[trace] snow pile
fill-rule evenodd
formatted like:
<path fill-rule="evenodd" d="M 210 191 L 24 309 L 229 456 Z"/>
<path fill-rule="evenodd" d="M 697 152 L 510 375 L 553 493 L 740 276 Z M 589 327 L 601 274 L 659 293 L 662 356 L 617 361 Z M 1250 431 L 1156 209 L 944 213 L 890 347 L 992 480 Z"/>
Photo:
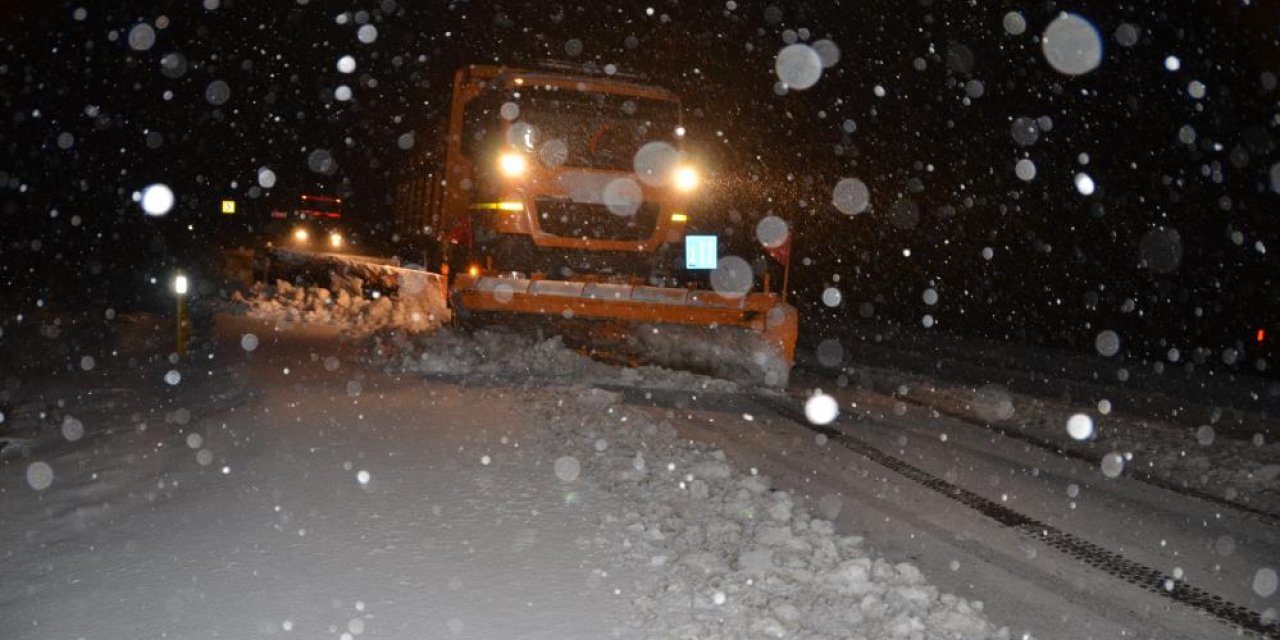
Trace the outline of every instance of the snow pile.
<path fill-rule="evenodd" d="M 241 305 L 247 315 L 266 320 L 315 324 L 338 325 L 347 333 L 358 336 L 367 336 L 380 331 L 395 329 L 411 333 L 417 333 L 437 330 L 450 317 L 443 293 L 434 274 L 397 269 L 391 288 L 380 282 L 371 283 L 368 279 L 353 275 L 331 273 L 329 287 L 297 286 L 283 280 L 277 280 L 274 285 L 255 284 L 248 297 L 233 293 L 233 302 Z M 383 296 L 383 289 L 394 288 L 394 292 Z"/>
<path fill-rule="evenodd" d="M 634 339 L 641 353 L 666 366 L 706 371 L 718 377 L 771 387 L 785 387 L 789 379 L 790 366 L 777 347 L 764 340 L 761 334 L 751 330 L 729 326 L 713 327 L 641 324 L 635 332 Z"/>
<path fill-rule="evenodd" d="M 736 392 L 740 389 L 734 382 L 654 366 L 632 367 L 615 366 L 594 360 L 567 347 L 560 336 L 541 338 L 495 328 L 465 333 L 446 329 L 435 333 L 412 336 L 389 334 L 380 337 L 374 358 L 392 370 L 432 375 L 526 383 L 538 386 L 553 384 L 583 384 L 725 392 Z"/>
<path fill-rule="evenodd" d="M 723 452 L 677 437 L 674 428 L 619 403 L 619 395 L 597 389 L 576 388 L 569 399 L 543 402 L 536 408 L 550 429 L 543 443 L 561 481 L 569 485 L 582 478 L 616 496 L 617 510 L 604 517 L 607 524 L 621 523 L 629 533 L 623 544 L 631 561 L 667 568 L 655 583 L 634 598 L 636 622 L 654 637 L 708 640 L 738 638 L 1009 638 L 1008 629 L 995 627 L 984 618 L 982 604 L 939 592 L 914 565 L 877 558 L 864 548 L 861 538 L 836 534 L 831 522 L 811 516 L 788 491 L 772 490 L 768 477 L 734 471 Z"/>
<path fill-rule="evenodd" d="M 1194 430 L 1181 427 L 1134 424 L 1126 425 L 1122 423 L 1105 429 L 1098 438 L 1098 447 L 1131 455 L 1138 468 L 1182 486 L 1197 488 L 1230 501 L 1246 504 L 1273 514 L 1280 513 L 1280 441 L 1267 442 L 1261 433 L 1246 441 L 1217 437 L 1212 426 L 1204 425 Z"/>

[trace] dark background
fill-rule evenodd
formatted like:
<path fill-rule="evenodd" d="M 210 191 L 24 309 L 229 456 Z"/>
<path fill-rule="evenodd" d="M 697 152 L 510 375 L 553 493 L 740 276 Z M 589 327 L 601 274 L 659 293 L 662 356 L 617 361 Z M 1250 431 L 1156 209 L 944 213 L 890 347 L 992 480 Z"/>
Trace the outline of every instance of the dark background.
<path fill-rule="evenodd" d="M 1116 330 L 1130 355 L 1163 358 L 1170 346 L 1215 367 L 1253 372 L 1267 352 L 1252 340 L 1259 326 L 1279 335 L 1280 174 L 1276 147 L 1280 9 L 1234 3 L 987 3 L 881 0 L 850 2 L 624 2 L 604 3 L 354 2 L 124 2 L 117 8 L 71 3 L 18 2 L 0 31 L 0 301 L 7 318 L 45 308 L 84 312 L 157 308 L 171 270 L 211 264 L 220 247 L 251 242 L 270 207 L 310 189 L 346 195 L 349 215 L 375 235 L 388 227 L 395 181 L 409 153 L 398 142 L 446 105 L 452 71 L 467 62 L 523 63 L 550 58 L 635 70 L 685 95 L 692 148 L 713 168 L 697 224 L 739 240 L 752 238 L 755 221 L 770 211 L 791 221 L 794 233 L 792 300 L 802 309 L 805 340 L 902 330 L 955 332 L 1092 351 L 1099 330 Z M 1046 63 L 1037 36 L 1064 9 L 1086 16 L 1102 35 L 1102 66 L 1083 76 L 1063 76 Z M 824 39 L 839 45 L 840 59 L 812 89 L 775 93 L 774 57 L 787 43 Z M 861 178 L 871 189 L 871 210 L 849 217 L 831 206 L 832 187 L 842 177 Z M 171 186 L 179 202 L 165 218 L 146 217 L 131 196 L 154 181 Z M 1015 118 L 1047 116 L 1053 125 L 1030 147 L 1015 142 L 1010 129 Z M 148 50 L 131 49 L 127 38 L 134 25 L 166 23 Z M 1029 183 L 1016 178 L 1013 165 L 1024 156 L 1035 161 L 1038 176 Z M 232 90 L 225 104 L 211 105 L 205 91 L 217 79 Z M 1010 10 L 1025 17 L 1027 32 L 1011 36 L 1001 24 Z M 1077 193 L 1072 177 L 1083 170 L 1098 183 L 1092 197 Z M 1126 22 L 1140 29 L 1137 43 L 1122 47 L 1114 33 Z M 185 58 L 184 73 L 165 73 L 161 60 L 174 52 Z M 331 154 L 331 171 L 316 171 L 307 163 L 318 149 Z M 335 62 L 348 53 L 359 62 L 355 74 L 339 74 Z M 274 190 L 257 186 L 260 166 L 278 174 Z M 365 23 L 378 28 L 375 42 L 360 43 L 356 30 Z M 222 198 L 238 200 L 240 214 L 220 216 Z M 843 294 L 835 307 L 821 301 L 828 286 Z M 1191 81 L 1205 83 L 1203 99 L 1187 95 Z M 338 85 L 350 86 L 353 100 L 334 100 Z M 929 287 L 939 293 L 936 306 L 921 300 Z M 1181 59 L 1179 71 L 1164 69 L 1169 54 Z M 1178 138 L 1185 125 L 1196 131 L 1190 144 Z"/>

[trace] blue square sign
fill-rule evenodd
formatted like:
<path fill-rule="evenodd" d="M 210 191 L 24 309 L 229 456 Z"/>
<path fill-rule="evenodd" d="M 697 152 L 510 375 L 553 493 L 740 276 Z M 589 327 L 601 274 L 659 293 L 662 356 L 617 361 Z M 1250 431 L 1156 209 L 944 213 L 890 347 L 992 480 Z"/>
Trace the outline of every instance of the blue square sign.
<path fill-rule="evenodd" d="M 685 237 L 686 268 L 692 270 L 696 269 L 707 270 L 716 269 L 718 260 L 717 237 L 713 235 L 689 235 Z"/>

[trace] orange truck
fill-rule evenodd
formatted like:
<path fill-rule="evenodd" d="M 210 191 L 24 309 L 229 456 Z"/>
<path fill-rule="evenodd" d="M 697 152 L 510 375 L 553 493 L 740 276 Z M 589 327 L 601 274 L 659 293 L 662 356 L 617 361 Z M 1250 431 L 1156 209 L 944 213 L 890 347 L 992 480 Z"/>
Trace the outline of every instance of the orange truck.
<path fill-rule="evenodd" d="M 527 68 L 472 64 L 456 71 L 448 113 L 431 128 L 416 132 L 413 158 L 405 169 L 395 198 L 397 238 L 404 244 L 430 248 L 423 264 L 437 266 L 447 276 L 454 315 L 480 322 L 518 322 L 549 326 L 570 344 L 603 355 L 708 372 L 757 385 L 784 386 L 794 357 L 798 314 L 779 294 L 760 290 L 750 264 L 740 258 L 719 255 L 716 235 L 687 233 L 700 173 L 685 151 L 681 101 L 673 92 L 624 75 L 565 65 L 544 65 Z"/>

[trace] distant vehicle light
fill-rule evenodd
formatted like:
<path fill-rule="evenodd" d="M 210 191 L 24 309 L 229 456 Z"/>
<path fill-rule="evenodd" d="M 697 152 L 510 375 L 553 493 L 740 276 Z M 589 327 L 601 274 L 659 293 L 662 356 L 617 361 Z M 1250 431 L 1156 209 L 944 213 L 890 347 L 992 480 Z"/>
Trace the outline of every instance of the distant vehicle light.
<path fill-rule="evenodd" d="M 332 247 L 336 248 L 340 248 L 343 244 L 344 240 L 341 234 L 335 232 L 329 235 L 329 242 Z"/>
<path fill-rule="evenodd" d="M 674 178 L 674 185 L 677 190 L 681 192 L 691 192 L 697 188 L 699 181 L 699 177 L 696 170 L 692 167 L 686 166 L 682 166 L 675 171 Z"/>
<path fill-rule="evenodd" d="M 293 231 L 293 236 L 294 240 L 301 243 L 306 243 L 309 238 L 309 232 L 305 229 L 300 228 Z"/>
<path fill-rule="evenodd" d="M 341 204 L 342 200 L 341 198 L 318 195 L 309 195 L 305 194 L 301 196 L 301 201 L 327 202 L 328 203 Z"/>
<path fill-rule="evenodd" d="M 1256 340 L 1259 344 L 1266 340 L 1266 331 L 1263 327 L 1256 330 Z"/>
<path fill-rule="evenodd" d="M 500 172 L 505 176 L 509 178 L 517 178 L 523 176 L 527 168 L 527 161 L 524 155 L 512 152 L 507 152 L 500 155 L 498 164 Z"/>
<path fill-rule="evenodd" d="M 480 272 L 479 266 L 475 265 L 471 265 L 468 269 L 469 275 L 473 277 L 478 276 Z"/>

